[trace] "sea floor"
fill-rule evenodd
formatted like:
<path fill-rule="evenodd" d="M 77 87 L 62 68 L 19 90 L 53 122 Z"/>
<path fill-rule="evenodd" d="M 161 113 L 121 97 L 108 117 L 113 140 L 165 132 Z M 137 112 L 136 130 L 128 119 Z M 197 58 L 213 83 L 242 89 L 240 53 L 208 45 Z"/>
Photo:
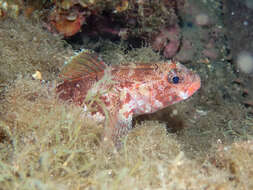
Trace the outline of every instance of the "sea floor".
<path fill-rule="evenodd" d="M 82 43 L 76 43 L 76 39 L 63 40 L 60 36 L 51 34 L 36 23 L 21 17 L 14 19 L 6 19 L 0 22 L 0 172 L 0 190 L 17 189 L 190 189 L 240 190 L 253 189 L 253 120 L 251 104 L 245 103 L 245 99 L 250 100 L 247 93 L 253 87 L 245 85 L 242 81 L 250 81 L 249 76 L 239 73 L 230 53 L 228 36 L 226 32 L 228 28 L 219 15 L 225 13 L 220 8 L 218 1 L 207 0 L 203 3 L 195 4 L 212 15 L 214 24 L 210 27 L 199 27 L 194 25 L 186 13 L 180 15 L 185 24 L 181 26 L 183 38 L 192 43 L 193 52 L 178 52 L 178 56 L 184 56 L 192 58 L 184 64 L 198 73 L 201 79 L 201 89 L 190 98 L 153 114 L 140 116 L 134 119 L 134 129 L 126 136 L 122 138 L 122 147 L 118 150 L 112 147 L 105 145 L 101 138 L 104 129 L 101 125 L 87 118 L 82 117 L 82 108 L 61 102 L 55 92 L 55 87 L 59 80 L 57 76 L 66 61 L 77 49 L 86 48 L 96 49 L 107 64 L 116 64 L 129 61 L 156 61 L 164 59 L 159 53 L 155 53 L 147 43 L 138 48 L 129 48 L 129 44 L 123 41 L 113 42 L 107 39 L 100 39 L 94 42 L 90 39 L 84 38 Z M 207 43 L 213 43 L 215 56 L 203 53 Z M 34 79 L 33 75 L 38 70 L 42 75 L 42 81 Z"/>

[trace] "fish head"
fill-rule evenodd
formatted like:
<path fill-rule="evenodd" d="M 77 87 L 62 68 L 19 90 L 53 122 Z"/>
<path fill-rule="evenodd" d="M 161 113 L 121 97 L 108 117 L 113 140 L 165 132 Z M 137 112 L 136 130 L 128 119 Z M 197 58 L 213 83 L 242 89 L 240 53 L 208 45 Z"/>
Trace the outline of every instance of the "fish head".
<path fill-rule="evenodd" d="M 160 80 L 157 80 L 153 86 L 154 92 L 152 93 L 153 95 L 152 99 L 153 103 L 153 105 L 158 105 L 154 108 L 159 109 L 159 104 L 161 108 L 162 107 L 166 107 L 173 104 L 186 99 L 191 96 L 199 89 L 201 85 L 201 81 L 199 76 L 195 73 L 178 62 L 173 61 L 169 61 L 158 65 L 158 69 L 156 71 L 157 75 L 159 75 Z"/>

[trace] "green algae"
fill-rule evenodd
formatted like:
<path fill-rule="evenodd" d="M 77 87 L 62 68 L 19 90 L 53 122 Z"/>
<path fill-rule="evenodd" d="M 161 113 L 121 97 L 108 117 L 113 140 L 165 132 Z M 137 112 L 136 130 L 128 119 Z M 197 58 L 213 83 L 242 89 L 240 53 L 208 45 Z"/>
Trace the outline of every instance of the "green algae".
<path fill-rule="evenodd" d="M 234 103 L 226 102 L 216 94 L 207 101 L 205 96 L 196 96 L 187 101 L 172 107 L 170 111 L 157 112 L 154 118 L 139 120 L 128 136 L 122 139 L 123 147 L 117 151 L 114 147 L 106 146 L 102 139 L 103 129 L 102 125 L 82 115 L 82 108 L 60 101 L 55 92 L 55 87 L 57 83 L 57 74 L 63 65 L 66 58 L 74 53 L 70 48 L 66 50 L 60 38 L 52 35 L 41 29 L 38 25 L 34 26 L 21 18 L 17 21 L 6 20 L 0 29 L 4 32 L 7 41 L 0 41 L 0 45 L 7 49 L 1 51 L 3 58 L 0 65 L 3 78 L 0 79 L 6 83 L 2 92 L 0 111 L 0 189 L 130 189 L 251 189 L 253 165 L 250 131 L 237 135 L 235 139 L 231 139 L 238 127 L 252 128 L 252 120 L 244 117 L 242 108 Z M 130 61 L 153 61 L 161 59 L 147 47 L 127 52 L 121 46 L 114 46 L 110 52 L 108 47 L 103 53 L 107 63 L 116 63 Z M 176 122 L 170 122 L 176 119 L 183 121 L 185 128 L 175 134 L 168 133 L 168 127 L 178 127 Z M 43 82 L 32 79 L 31 75 L 37 70 L 41 71 L 46 80 Z M 194 108 L 198 109 L 203 115 L 197 119 L 189 116 Z M 107 55 L 114 52 L 123 59 L 120 61 Z M 40 36 L 39 44 L 30 38 L 31 34 Z M 215 104 L 211 102 L 211 107 L 207 102 L 215 100 Z M 35 48 L 40 45 L 40 51 Z M 200 94 L 207 88 L 207 84 Z M 52 44 L 49 39 L 55 40 Z M 176 115 L 174 110 L 181 114 Z M 25 54 L 25 58 L 19 57 Z M 22 36 L 20 40 L 17 35 Z M 27 26 L 31 27 L 27 31 Z"/>

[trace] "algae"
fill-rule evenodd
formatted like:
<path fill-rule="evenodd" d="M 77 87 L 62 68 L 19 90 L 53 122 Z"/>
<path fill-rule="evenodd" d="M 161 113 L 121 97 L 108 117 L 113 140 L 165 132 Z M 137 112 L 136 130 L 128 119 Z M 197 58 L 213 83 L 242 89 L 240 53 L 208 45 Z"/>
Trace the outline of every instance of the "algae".
<path fill-rule="evenodd" d="M 238 98 L 241 89 L 230 81 L 235 78 L 232 67 L 225 59 L 207 64 L 196 62 L 187 65 L 198 69 L 202 79 L 202 89 L 195 95 L 186 101 L 151 115 L 136 118 L 135 127 L 128 135 L 122 138 L 122 148 L 117 151 L 114 147 L 106 146 L 102 140 L 103 126 L 83 114 L 82 108 L 59 100 L 55 91 L 55 87 L 58 82 L 57 74 L 67 58 L 74 54 L 73 50 L 62 41 L 61 37 L 53 35 L 42 29 L 40 25 L 20 17 L 15 20 L 7 19 L 0 23 L 0 32 L 1 58 L 0 62 L 1 84 L 0 115 L 0 189 L 137 189 L 226 189 L 231 190 L 252 189 L 253 156 L 252 151 L 252 120 L 247 113 L 248 109 L 240 104 Z M 153 52 L 150 47 L 130 50 L 124 45 L 114 44 L 101 50 L 102 57 L 109 64 L 117 64 L 129 61 L 156 61 L 161 59 L 160 55 Z M 37 69 L 42 73 L 44 81 L 34 80 L 31 76 Z"/>

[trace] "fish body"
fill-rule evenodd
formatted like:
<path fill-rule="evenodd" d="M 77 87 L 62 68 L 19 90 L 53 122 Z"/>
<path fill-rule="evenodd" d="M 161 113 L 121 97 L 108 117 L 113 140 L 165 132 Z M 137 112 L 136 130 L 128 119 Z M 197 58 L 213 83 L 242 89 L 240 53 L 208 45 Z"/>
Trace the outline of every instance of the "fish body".
<path fill-rule="evenodd" d="M 66 66 L 61 75 L 64 80 L 57 88 L 57 91 L 60 92 L 59 97 L 64 100 L 71 101 L 86 108 L 88 106 L 84 104 L 87 95 L 95 97 L 99 93 L 99 99 L 103 104 L 109 117 L 109 122 L 105 129 L 105 137 L 114 141 L 132 128 L 132 121 L 133 117 L 144 114 L 152 113 L 178 102 L 188 98 L 196 92 L 201 87 L 200 77 L 196 74 L 179 63 L 174 61 L 169 61 L 150 63 L 131 63 L 123 65 L 107 66 L 101 61 L 96 58 L 92 53 L 82 52 L 72 58 L 70 62 Z M 97 111 L 91 113 L 96 118 L 104 118 L 106 112 L 97 103 L 93 103 L 93 106 L 97 107 Z"/>

